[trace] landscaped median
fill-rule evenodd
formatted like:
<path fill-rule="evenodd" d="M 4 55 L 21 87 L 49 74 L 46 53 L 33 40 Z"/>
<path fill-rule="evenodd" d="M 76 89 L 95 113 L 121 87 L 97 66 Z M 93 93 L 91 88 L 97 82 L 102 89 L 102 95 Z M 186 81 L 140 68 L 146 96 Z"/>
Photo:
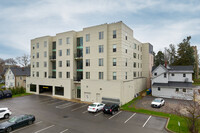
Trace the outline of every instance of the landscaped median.
<path fill-rule="evenodd" d="M 185 133 L 189 132 L 187 124 L 187 121 L 183 118 L 179 116 L 172 114 L 165 113 L 161 112 L 152 111 L 144 109 L 140 109 L 135 107 L 135 103 L 138 102 L 136 101 L 142 98 L 143 97 L 139 96 L 128 103 L 122 106 L 121 107 L 122 110 L 135 112 L 138 113 L 143 113 L 145 114 L 157 116 L 167 118 L 169 119 L 168 124 L 166 126 L 167 130 L 171 131 L 172 132 L 178 132 Z M 178 122 L 180 122 L 180 127 L 178 126 Z"/>

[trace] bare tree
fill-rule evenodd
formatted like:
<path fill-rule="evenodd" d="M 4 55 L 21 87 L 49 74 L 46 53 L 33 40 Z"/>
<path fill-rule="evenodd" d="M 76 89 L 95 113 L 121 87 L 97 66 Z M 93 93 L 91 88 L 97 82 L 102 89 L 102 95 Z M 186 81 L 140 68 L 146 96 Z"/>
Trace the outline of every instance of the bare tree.
<path fill-rule="evenodd" d="M 4 68 L 5 61 L 1 58 L 0 59 L 0 74 L 3 72 Z"/>
<path fill-rule="evenodd" d="M 7 65 L 15 66 L 17 63 L 13 58 L 8 58 L 10 59 L 6 59 L 5 62 Z"/>
<path fill-rule="evenodd" d="M 30 56 L 28 54 L 24 54 L 24 55 L 20 57 L 16 57 L 16 59 L 18 63 L 19 64 L 23 66 L 23 67 L 27 67 L 29 65 L 30 61 Z"/>

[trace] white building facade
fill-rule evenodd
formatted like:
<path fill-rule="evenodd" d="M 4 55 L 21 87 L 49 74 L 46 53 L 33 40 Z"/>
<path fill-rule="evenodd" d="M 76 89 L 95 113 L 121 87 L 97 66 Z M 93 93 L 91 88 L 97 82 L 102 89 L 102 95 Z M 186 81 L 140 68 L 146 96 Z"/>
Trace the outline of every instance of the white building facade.
<path fill-rule="evenodd" d="M 192 79 L 193 67 L 191 66 L 169 66 L 165 67 L 162 65 L 160 65 L 156 67 L 153 67 L 152 74 L 152 95 L 156 97 L 160 97 L 169 98 L 179 99 L 192 100 L 194 89 L 192 85 Z"/>

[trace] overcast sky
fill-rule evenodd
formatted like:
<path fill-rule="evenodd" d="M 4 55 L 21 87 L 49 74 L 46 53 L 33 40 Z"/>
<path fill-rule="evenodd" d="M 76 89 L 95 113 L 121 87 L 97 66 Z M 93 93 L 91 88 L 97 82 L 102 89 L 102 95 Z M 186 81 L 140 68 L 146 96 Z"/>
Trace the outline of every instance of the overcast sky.
<path fill-rule="evenodd" d="M 135 38 L 141 42 L 150 42 L 154 47 L 154 51 L 162 50 L 170 44 L 177 44 L 190 35 L 192 36 L 191 45 L 197 45 L 200 50 L 200 0 L 0 0 L 0 58 L 14 58 L 21 55 L 30 53 L 30 40 L 42 36 L 51 35 L 53 36 L 57 33 L 73 30 L 80 31 L 82 28 L 101 24 L 122 21 L 131 28 L 133 29 Z"/>

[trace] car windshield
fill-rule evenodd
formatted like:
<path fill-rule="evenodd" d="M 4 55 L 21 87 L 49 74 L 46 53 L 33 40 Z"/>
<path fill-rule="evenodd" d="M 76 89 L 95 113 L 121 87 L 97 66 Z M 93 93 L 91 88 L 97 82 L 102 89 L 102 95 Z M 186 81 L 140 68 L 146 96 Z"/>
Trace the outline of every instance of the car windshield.
<path fill-rule="evenodd" d="M 13 122 L 12 123 L 17 121 L 18 117 L 14 117 L 10 119 L 9 122 Z"/>
<path fill-rule="evenodd" d="M 161 100 L 159 99 L 154 99 L 154 102 L 161 102 Z"/>
<path fill-rule="evenodd" d="M 93 107 L 96 107 L 96 104 L 92 104 L 89 106 Z"/>

